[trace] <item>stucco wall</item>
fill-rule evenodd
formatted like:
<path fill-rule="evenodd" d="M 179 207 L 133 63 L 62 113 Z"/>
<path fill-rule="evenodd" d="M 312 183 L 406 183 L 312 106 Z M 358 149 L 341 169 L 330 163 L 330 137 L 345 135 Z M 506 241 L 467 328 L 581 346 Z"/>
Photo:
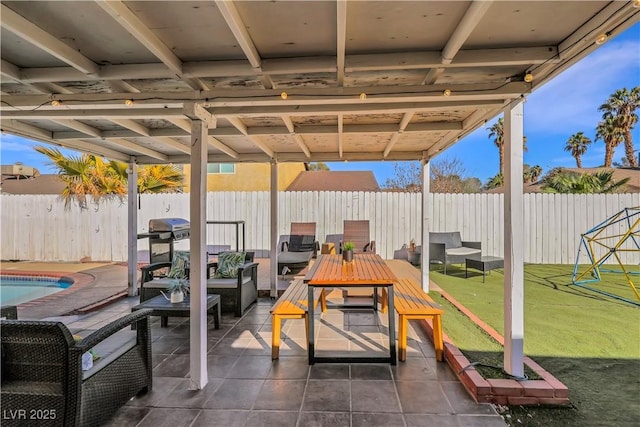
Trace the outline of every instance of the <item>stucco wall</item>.
<path fill-rule="evenodd" d="M 235 163 L 235 174 L 208 174 L 207 179 L 207 191 L 268 191 L 270 184 L 270 165 L 267 163 Z M 278 190 L 283 192 L 287 188 L 300 172 L 305 170 L 303 163 L 280 163 L 278 166 Z M 190 172 L 190 165 L 184 165 L 184 169 L 185 177 L 187 181 L 183 191 L 190 192 L 190 186 L 188 180 Z"/>

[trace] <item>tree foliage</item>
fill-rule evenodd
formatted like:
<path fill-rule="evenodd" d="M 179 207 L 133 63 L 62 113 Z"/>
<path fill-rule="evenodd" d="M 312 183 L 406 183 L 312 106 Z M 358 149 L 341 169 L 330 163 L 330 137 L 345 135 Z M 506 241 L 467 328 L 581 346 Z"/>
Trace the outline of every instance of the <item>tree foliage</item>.
<path fill-rule="evenodd" d="M 631 132 L 639 120 L 636 111 L 640 106 L 640 87 L 635 87 L 630 90 L 623 88 L 616 91 L 608 98 L 606 102 L 599 107 L 599 111 L 603 113 L 603 121 L 610 120 L 622 137 L 625 145 L 625 155 L 629 164 L 633 167 L 638 167 L 638 161 L 635 156 L 635 152 Z M 604 143 L 607 144 L 606 138 Z"/>
<path fill-rule="evenodd" d="M 328 165 L 326 163 L 322 162 L 316 162 L 312 163 L 308 163 L 308 170 L 311 171 L 329 171 L 330 169 Z"/>
<path fill-rule="evenodd" d="M 592 142 L 591 139 L 585 136 L 583 132 L 579 132 L 572 135 L 567 141 L 565 147 L 565 151 L 570 152 L 573 157 L 575 158 L 577 167 L 582 168 L 581 156 L 585 154 L 589 146 Z"/>
<path fill-rule="evenodd" d="M 34 149 L 49 158 L 52 165 L 58 169 L 58 176 L 65 183 L 65 187 L 62 191 L 61 196 L 65 202 L 65 207 L 69 208 L 74 200 L 82 208 L 86 208 L 89 200 L 96 202 L 102 198 L 118 197 L 122 199 L 128 192 L 127 184 L 128 180 L 128 164 L 112 160 L 107 162 L 100 157 L 88 154 L 64 156 L 57 148 L 38 146 Z M 184 176 L 180 169 L 172 165 L 153 165 L 139 168 L 137 184 L 139 193 L 179 192 L 182 188 Z"/>
<path fill-rule="evenodd" d="M 481 182 L 478 178 L 472 177 L 466 177 L 466 173 L 462 161 L 456 158 L 451 159 L 443 158 L 432 162 L 430 169 L 430 192 L 435 193 L 470 193 L 479 192 L 481 187 Z M 422 192 L 422 169 L 417 162 L 394 163 L 394 176 L 387 179 L 383 187 L 390 190 L 410 192 Z"/>
<path fill-rule="evenodd" d="M 489 135 L 489 139 L 493 139 L 494 145 L 498 148 L 499 152 L 499 170 L 498 174 L 500 175 L 504 173 L 504 159 L 505 155 L 504 138 L 504 120 L 502 117 L 488 129 Z M 527 152 L 527 140 L 526 136 L 523 136 L 523 151 Z"/>
<path fill-rule="evenodd" d="M 615 193 L 623 191 L 626 185 L 629 181 L 629 177 L 616 182 L 613 178 L 613 171 L 602 170 L 593 174 L 572 172 L 563 170 L 560 168 L 556 168 L 549 173 L 543 180 L 542 188 L 544 192 L 555 193 L 568 193 L 581 194 L 604 193 Z"/>

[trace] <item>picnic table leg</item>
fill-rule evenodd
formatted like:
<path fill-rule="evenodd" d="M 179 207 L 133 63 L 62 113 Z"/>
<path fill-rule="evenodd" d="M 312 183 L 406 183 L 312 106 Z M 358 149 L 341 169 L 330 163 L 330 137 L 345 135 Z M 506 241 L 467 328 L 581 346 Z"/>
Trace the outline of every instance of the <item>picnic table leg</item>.
<path fill-rule="evenodd" d="M 325 288 L 321 288 L 320 301 L 321 305 L 321 309 L 323 313 L 326 312 L 327 308 L 326 295 Z"/>
<path fill-rule="evenodd" d="M 309 365 L 315 365 L 314 350 L 314 306 L 313 302 L 314 296 L 314 289 L 312 286 L 308 286 L 308 316 L 307 314 L 308 322 L 307 332 L 308 348 L 308 361 Z"/>
<path fill-rule="evenodd" d="M 272 360 L 278 359 L 279 357 L 280 338 L 281 328 L 281 318 L 277 315 L 273 315 L 272 318 Z"/>
<path fill-rule="evenodd" d="M 382 297 L 381 304 L 381 312 L 385 314 L 388 307 L 388 294 L 387 289 L 383 287 L 381 290 L 381 299 Z"/>
<path fill-rule="evenodd" d="M 443 359 L 444 352 L 443 341 L 443 337 L 441 317 L 440 315 L 435 315 L 433 318 L 433 336 L 434 344 L 436 355 L 436 359 L 441 362 Z"/>
<path fill-rule="evenodd" d="M 390 360 L 390 365 L 396 365 L 396 347 L 395 324 L 395 315 L 394 310 L 390 309 L 388 311 L 389 321 L 388 319 L 389 332 Z M 387 290 L 388 294 L 388 303 L 390 307 L 394 307 L 394 291 L 393 286 L 389 286 Z"/>
<path fill-rule="evenodd" d="M 406 359 L 407 335 L 408 321 L 405 315 L 399 315 L 399 326 L 398 324 L 399 331 L 398 336 L 398 355 L 400 361 L 405 361 Z"/>

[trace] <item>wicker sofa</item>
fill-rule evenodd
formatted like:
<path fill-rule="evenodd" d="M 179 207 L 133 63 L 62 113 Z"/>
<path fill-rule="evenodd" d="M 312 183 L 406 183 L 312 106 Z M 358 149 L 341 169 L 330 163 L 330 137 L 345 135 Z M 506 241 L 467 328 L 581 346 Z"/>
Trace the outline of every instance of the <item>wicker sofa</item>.
<path fill-rule="evenodd" d="M 467 257 L 481 254 L 481 242 L 462 241 L 460 232 L 429 232 L 429 253 L 430 263 L 443 264 L 444 274 L 446 274 L 446 264 L 460 264 L 464 263 Z"/>
<path fill-rule="evenodd" d="M 238 277 L 233 279 L 219 278 L 214 278 L 218 263 L 212 262 L 207 264 L 206 274 L 207 294 L 217 294 L 221 296 L 221 308 L 223 312 L 233 312 L 237 317 L 241 317 L 249 306 L 257 300 L 258 293 L 257 288 L 257 273 L 258 263 L 253 262 L 254 258 L 254 252 L 246 252 L 244 264 L 238 268 Z M 169 285 L 173 279 L 167 277 L 162 273 L 171 267 L 171 262 L 160 262 L 141 267 L 142 277 L 139 291 L 141 303 L 142 302 L 162 294 L 161 291 L 166 291 Z M 186 275 L 188 276 L 188 269 Z"/>
<path fill-rule="evenodd" d="M 4 416 L 2 422 L 3 427 L 31 425 L 64 426 L 98 426 L 110 419 L 117 410 L 135 395 L 145 393 L 152 389 L 152 369 L 151 336 L 148 317 L 152 310 L 141 310 L 113 321 L 76 343 L 67 327 L 61 322 L 44 321 L 0 320 L 2 362 L 0 398 Z M 82 371 L 82 355 L 94 347 L 99 356 L 101 349 L 105 351 L 89 371 Z M 124 329 L 118 336 L 115 347 L 108 339 Z M 135 324 L 137 331 L 131 331 L 129 327 Z"/>

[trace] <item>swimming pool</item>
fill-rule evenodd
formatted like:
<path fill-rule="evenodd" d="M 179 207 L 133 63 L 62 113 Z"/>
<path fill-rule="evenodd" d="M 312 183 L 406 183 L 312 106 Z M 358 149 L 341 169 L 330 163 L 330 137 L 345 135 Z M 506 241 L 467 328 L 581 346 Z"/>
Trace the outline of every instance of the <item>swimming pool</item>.
<path fill-rule="evenodd" d="M 69 287 L 73 284 L 72 280 L 65 278 L 41 276 L 2 275 L 0 278 L 0 305 L 16 305 L 39 298 L 53 294 Z"/>

